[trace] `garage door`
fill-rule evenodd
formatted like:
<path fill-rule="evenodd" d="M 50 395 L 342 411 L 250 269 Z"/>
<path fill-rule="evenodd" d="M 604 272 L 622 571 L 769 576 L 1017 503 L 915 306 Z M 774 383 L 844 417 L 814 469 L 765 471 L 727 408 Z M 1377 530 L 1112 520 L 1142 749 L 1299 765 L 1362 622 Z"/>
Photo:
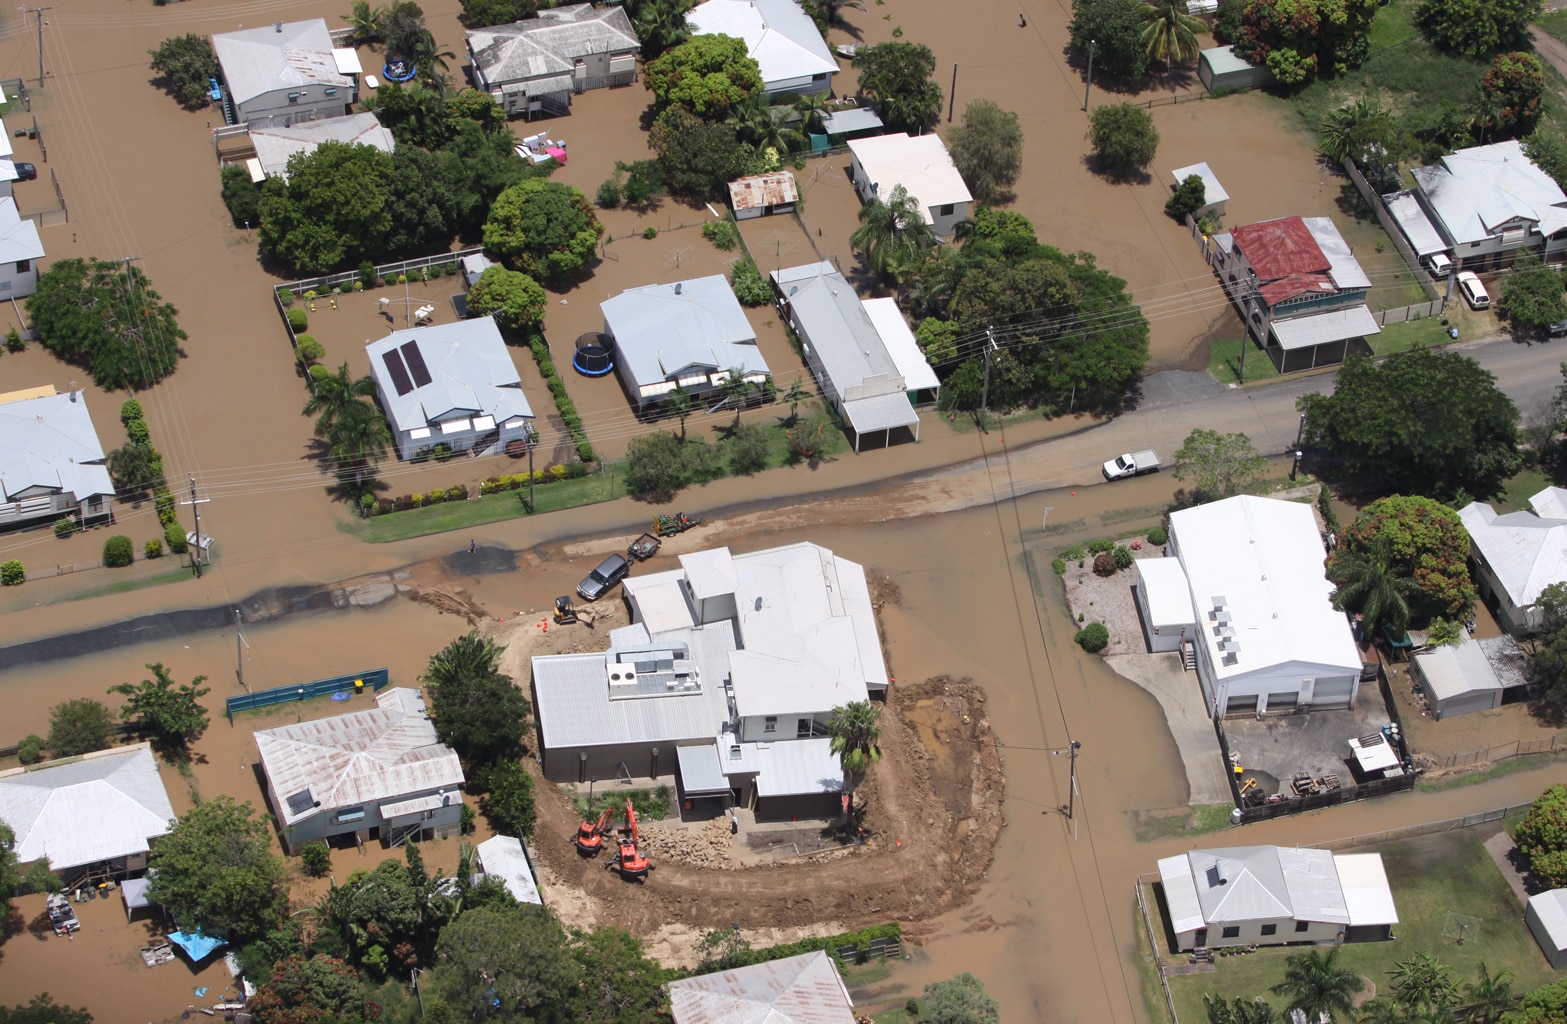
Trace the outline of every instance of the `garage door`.
<path fill-rule="evenodd" d="M 1467 694 L 1449 699 L 1441 704 L 1439 717 L 1444 719 L 1470 713 L 1489 710 L 1496 706 L 1496 695 L 1493 690 L 1479 693 Z"/>
<path fill-rule="evenodd" d="M 1350 679 L 1318 681 L 1315 685 L 1312 702 L 1312 710 L 1328 710 L 1349 708 L 1355 680 Z"/>
<path fill-rule="evenodd" d="M 1255 715 L 1258 699 L 1256 695 L 1233 696 L 1228 699 L 1225 712 L 1225 717 L 1241 715 Z"/>
<path fill-rule="evenodd" d="M 1267 714 L 1279 714 L 1292 713 L 1297 710 L 1298 698 L 1298 691 L 1294 690 L 1268 694 L 1266 709 Z"/>

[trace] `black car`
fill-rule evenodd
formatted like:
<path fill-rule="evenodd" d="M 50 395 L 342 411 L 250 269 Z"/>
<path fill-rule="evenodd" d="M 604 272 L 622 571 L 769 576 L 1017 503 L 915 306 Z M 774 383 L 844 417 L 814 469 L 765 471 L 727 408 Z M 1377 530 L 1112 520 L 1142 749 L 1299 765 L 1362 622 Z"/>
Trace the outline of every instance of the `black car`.
<path fill-rule="evenodd" d="M 31 163 L 23 162 L 15 162 L 14 165 L 18 176 L 18 180 L 25 181 L 36 180 L 38 176 L 37 167 Z"/>
<path fill-rule="evenodd" d="M 577 588 L 578 595 L 587 601 L 595 601 L 606 594 L 628 575 L 630 568 L 628 560 L 622 554 L 613 554 L 608 557 L 586 576 Z"/>
<path fill-rule="evenodd" d="M 1547 329 L 1549 337 L 1560 337 L 1567 336 L 1567 321 L 1557 321 L 1549 324 Z"/>

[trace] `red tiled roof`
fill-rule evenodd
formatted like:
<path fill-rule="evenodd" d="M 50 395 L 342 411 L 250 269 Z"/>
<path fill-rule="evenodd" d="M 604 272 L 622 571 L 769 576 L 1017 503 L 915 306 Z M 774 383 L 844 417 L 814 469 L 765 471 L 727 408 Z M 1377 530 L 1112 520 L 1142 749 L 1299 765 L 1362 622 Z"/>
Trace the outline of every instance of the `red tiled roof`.
<path fill-rule="evenodd" d="M 1312 273 L 1310 274 L 1293 274 L 1274 280 L 1268 280 L 1260 286 L 1259 290 L 1265 302 L 1271 306 L 1306 293 L 1334 293 L 1337 289 L 1330 276 L 1324 273 Z"/>
<path fill-rule="evenodd" d="M 1295 216 L 1238 227 L 1232 232 L 1235 243 L 1250 264 L 1260 281 L 1271 281 L 1295 275 L 1323 274 L 1330 269 L 1330 264 L 1301 217 Z"/>

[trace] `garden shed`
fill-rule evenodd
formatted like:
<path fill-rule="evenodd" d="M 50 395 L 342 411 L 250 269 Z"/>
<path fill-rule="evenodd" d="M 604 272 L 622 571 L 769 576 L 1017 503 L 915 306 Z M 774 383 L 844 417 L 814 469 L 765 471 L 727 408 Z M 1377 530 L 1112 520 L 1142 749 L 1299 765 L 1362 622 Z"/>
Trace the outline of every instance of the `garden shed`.
<path fill-rule="evenodd" d="M 1202 162 L 1172 171 L 1175 189 L 1179 189 L 1188 176 L 1196 175 L 1203 180 L 1205 190 L 1204 194 L 1205 204 L 1193 212 L 1193 217 L 1197 219 L 1210 215 L 1221 217 L 1225 214 L 1228 195 L 1207 162 Z"/>
<path fill-rule="evenodd" d="M 1540 948 L 1553 969 L 1560 970 L 1567 967 L 1567 889 L 1560 888 L 1531 896 L 1528 901 L 1526 911 L 1526 921 Z"/>
<path fill-rule="evenodd" d="M 1199 78 L 1211 93 L 1221 89 L 1242 90 L 1256 88 L 1272 81 L 1273 76 L 1266 66 L 1254 65 L 1235 55 L 1232 45 L 1202 50 L 1198 68 Z"/>
<path fill-rule="evenodd" d="M 1176 651 L 1188 634 L 1195 635 L 1197 626 L 1188 578 L 1178 558 L 1143 558 L 1136 561 L 1138 581 L 1134 588 L 1136 603 L 1150 653 Z"/>
<path fill-rule="evenodd" d="M 1436 720 L 1474 712 L 1489 710 L 1501 705 L 1504 687 L 1480 643 L 1467 636 L 1458 643 L 1429 648 L 1414 654 L 1411 659 L 1411 673 L 1428 701 L 1432 717 Z"/>

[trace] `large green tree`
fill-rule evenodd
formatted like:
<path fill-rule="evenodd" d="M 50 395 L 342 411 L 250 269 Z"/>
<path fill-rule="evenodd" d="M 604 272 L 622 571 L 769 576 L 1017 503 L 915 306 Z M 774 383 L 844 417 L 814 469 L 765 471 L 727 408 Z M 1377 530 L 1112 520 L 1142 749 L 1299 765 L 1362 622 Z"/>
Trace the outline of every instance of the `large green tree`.
<path fill-rule="evenodd" d="M 981 981 L 970 973 L 964 972 L 951 979 L 929 984 L 924 988 L 920 1002 L 921 1020 L 937 1024 L 1000 1024 L 1000 1003 L 987 993 Z"/>
<path fill-rule="evenodd" d="M 947 145 L 954 162 L 977 202 L 986 203 L 1011 188 L 1021 171 L 1023 150 L 1023 135 L 1017 115 L 986 99 L 971 101 L 965 108 L 961 125 L 948 130 Z"/>
<path fill-rule="evenodd" d="M 476 123 L 470 122 L 461 127 L 439 153 L 442 170 L 455 195 L 458 230 L 467 235 L 480 233 L 496 198 L 508 188 L 524 180 L 535 178 L 547 178 L 557 166 L 552 160 L 535 165 L 515 155 L 513 139 L 509 132 L 496 134 Z"/>
<path fill-rule="evenodd" d="M 938 243 L 931 226 L 920 208 L 918 199 L 909 195 L 902 184 L 895 186 L 886 201 L 876 198 L 861 206 L 859 213 L 860 226 L 850 237 L 851 246 L 862 254 L 871 270 L 888 280 L 899 281 L 915 271 L 927 252 Z"/>
<path fill-rule="evenodd" d="M 108 693 L 124 696 L 127 700 L 120 713 L 122 718 L 133 723 L 137 729 L 172 756 L 181 759 L 187 756 L 187 744 L 205 730 L 209 719 L 207 709 L 200 704 L 200 698 L 209 693 L 210 687 L 201 687 L 207 676 L 196 676 L 190 684 L 176 684 L 168 670 L 160 663 L 150 663 L 145 666 L 154 676 L 136 685 L 127 682 L 108 688 Z"/>
<path fill-rule="evenodd" d="M 709 199 L 723 194 L 726 183 L 749 172 L 756 153 L 751 147 L 740 141 L 734 128 L 728 124 L 705 121 L 681 105 L 672 105 L 656 118 L 648 136 L 648 146 L 655 153 L 669 189 L 673 193 L 699 199 Z"/>
<path fill-rule="evenodd" d="M 603 230 L 586 195 L 571 186 L 540 179 L 528 179 L 508 188 L 495 200 L 483 232 L 485 246 L 500 256 L 514 268 L 541 280 L 554 280 L 571 274 L 585 267 L 593 259 L 598 240 Z"/>
<path fill-rule="evenodd" d="M 1181 448 L 1175 452 L 1174 477 L 1184 482 L 1190 481 L 1193 500 L 1201 503 L 1229 497 L 1240 493 L 1255 483 L 1267 469 L 1266 459 L 1257 453 L 1249 436 L 1240 432 L 1225 435 L 1213 430 L 1196 428 L 1187 436 Z"/>
<path fill-rule="evenodd" d="M 363 104 L 392 134 L 399 147 L 415 146 L 431 150 L 440 148 L 455 133 L 447 117 L 448 101 L 435 90 L 418 83 L 400 83 L 388 81 L 364 99 Z"/>
<path fill-rule="evenodd" d="M 1543 0 L 1423 0 L 1415 12 L 1415 21 L 1434 44 L 1469 57 L 1485 57 L 1504 49 L 1522 46 L 1528 43 L 1528 25 L 1542 13 Z"/>
<path fill-rule="evenodd" d="M 1287 998 L 1290 1008 L 1304 1011 L 1309 1021 L 1316 1021 L 1321 1014 L 1332 1024 L 1353 1021 L 1355 1015 L 1353 997 L 1364 988 L 1364 980 L 1355 971 L 1340 964 L 1338 946 L 1326 950 L 1313 949 L 1286 957 L 1284 979 L 1271 989 L 1272 993 Z"/>
<path fill-rule="evenodd" d="M 478 316 L 493 315 L 500 326 L 511 329 L 530 327 L 542 322 L 547 299 L 544 290 L 528 275 L 499 266 L 491 266 L 484 271 L 468 291 L 468 306 L 470 314 Z"/>
<path fill-rule="evenodd" d="M 632 495 L 647 497 L 670 495 L 686 483 L 686 465 L 682 449 L 683 438 L 665 430 L 655 430 L 632 438 L 627 446 L 626 484 Z"/>
<path fill-rule="evenodd" d="M 260 239 L 263 250 L 305 272 L 324 273 L 383 253 L 395 214 L 388 197 L 393 175 L 393 156 L 374 147 L 328 141 L 309 152 L 295 153 L 288 161 L 287 177 L 271 177 L 264 188 L 260 204 L 261 226 Z"/>
<path fill-rule="evenodd" d="M 563 1020 L 580 975 L 563 930 L 552 911 L 536 904 L 519 904 L 507 907 L 488 907 L 464 913 L 442 931 L 437 946 L 437 967 L 427 975 L 429 989 L 445 1001 L 460 1019 L 489 1021 L 498 1024 L 527 1024 Z"/>
<path fill-rule="evenodd" d="M 1492 138 L 1526 135 L 1534 130 L 1541 112 L 1541 103 L 1546 87 L 1545 69 L 1539 57 L 1529 52 L 1513 51 L 1498 54 L 1482 80 L 1482 91 L 1494 113 Z"/>
<path fill-rule="evenodd" d="M 1532 874 L 1549 888 L 1567 887 L 1567 786 L 1556 784 L 1549 787 L 1538 796 L 1514 832 L 1514 840 L 1519 850 L 1529 857 Z M 1557 611 L 1567 610 L 1558 606 Z M 1567 596 L 1559 593 L 1555 597 Z"/>
<path fill-rule="evenodd" d="M 117 492 L 122 496 L 140 495 L 164 485 L 162 458 L 155 448 L 149 444 L 130 443 L 107 453 L 106 465 Z"/>
<path fill-rule="evenodd" d="M 380 18 L 380 32 L 388 54 L 394 56 L 410 57 L 428 32 L 423 10 L 414 0 L 394 0 Z"/>
<path fill-rule="evenodd" d="M 1131 177 L 1142 173 L 1154 158 L 1159 141 L 1159 134 L 1148 111 L 1142 107 L 1127 103 L 1098 106 L 1090 116 L 1090 129 L 1087 135 L 1095 158 L 1101 169 L 1116 177 Z"/>
<path fill-rule="evenodd" d="M 889 41 L 865 47 L 855 55 L 854 64 L 858 68 L 861 92 L 871 97 L 877 113 L 890 131 L 916 134 L 935 125 L 940 116 L 943 94 L 941 88 L 932 78 L 935 68 L 935 58 L 931 50 L 923 44 L 898 41 Z"/>
<path fill-rule="evenodd" d="M 351 1021 L 373 1020 L 379 1015 L 380 1007 L 366 999 L 366 993 L 357 973 L 347 964 L 328 956 L 318 955 L 307 957 L 295 954 L 275 964 L 270 978 L 245 1005 L 257 1024 L 346 1024 Z"/>
<path fill-rule="evenodd" d="M 1528 664 L 1530 682 L 1535 686 L 1538 700 L 1537 712 L 1543 717 L 1558 722 L 1567 717 L 1567 583 L 1553 583 L 1543 589 L 1537 602 L 1540 613 L 1540 621 L 1534 637 L 1534 653 Z M 1563 860 L 1562 884 L 1567 886 L 1567 860 Z M 1567 859 L 1567 849 L 1561 855 Z"/>
<path fill-rule="evenodd" d="M 50 713 L 51 726 L 47 746 L 53 758 L 70 757 L 108 748 L 112 745 L 115 721 L 113 713 L 103 702 L 88 698 L 76 698 L 54 706 Z"/>
<path fill-rule="evenodd" d="M 39 276 L 36 292 L 26 300 L 28 316 L 44 347 L 66 362 L 85 368 L 99 387 L 105 390 L 144 389 L 173 373 L 182 354 L 178 345 L 188 337 L 178 324 L 178 309 L 163 301 L 140 268 L 128 262 L 70 258 L 58 260 Z"/>
<path fill-rule="evenodd" d="M 1471 608 L 1477 596 L 1467 568 L 1471 540 L 1455 510 L 1433 499 L 1416 496 L 1393 496 L 1367 504 L 1351 526 L 1347 528 L 1327 563 L 1326 574 L 1338 587 L 1348 584 L 1348 577 L 1340 572 L 1385 542 L 1388 567 L 1394 577 L 1409 580 L 1412 588 L 1407 595 L 1412 621 L 1421 626 L 1434 617 L 1459 618 Z"/>
<path fill-rule="evenodd" d="M 477 780 L 485 791 L 484 807 L 493 829 L 499 834 L 531 837 L 536 818 L 536 805 L 532 778 L 516 758 L 512 757 L 493 762 L 480 773 Z"/>
<path fill-rule="evenodd" d="M 537 13 L 539 6 L 538 0 L 462 0 L 463 17 L 466 27 L 470 29 L 496 25 L 504 25 L 531 17 Z"/>
<path fill-rule="evenodd" d="M 1567 294 L 1562 273 L 1536 259 L 1519 260 L 1513 272 L 1502 279 L 1497 311 L 1509 320 L 1515 328 L 1527 331 L 1541 329 L 1552 323 L 1567 319 Z"/>
<path fill-rule="evenodd" d="M 1234 42 L 1236 54 L 1255 64 L 1265 64 L 1283 86 L 1301 85 L 1320 74 L 1338 74 L 1360 65 L 1370 53 L 1368 31 L 1379 6 L 1379 0 L 1252 0 L 1245 8 Z"/>
<path fill-rule="evenodd" d="M 9 1007 L 0 1005 L 0 1024 L 93 1024 L 94 1019 L 88 1010 L 58 1005 L 47 992 L 33 997 L 28 1003 Z"/>
<path fill-rule="evenodd" d="M 257 815 L 249 803 L 238 804 L 226 794 L 210 798 L 187 812 L 153 848 L 148 863 L 154 868 L 148 897 L 184 929 L 201 929 L 229 937 L 239 943 L 263 936 L 280 923 L 288 907 L 282 860 L 273 852 L 274 837 L 265 817 Z"/>
<path fill-rule="evenodd" d="M 433 250 L 443 250 L 448 247 L 458 225 L 456 190 L 439 155 L 414 146 L 399 146 L 392 155 L 392 173 L 388 188 L 388 203 L 398 212 L 385 239 L 386 251 L 390 253 L 426 255 Z"/>
<path fill-rule="evenodd" d="M 1070 48 L 1077 61 L 1085 64 L 1092 43 L 1094 76 L 1132 83 L 1143 78 L 1147 73 L 1148 53 L 1141 39 L 1143 26 L 1139 0 L 1072 0 L 1073 18 L 1068 27 Z"/>
<path fill-rule="evenodd" d="M 697 35 L 644 65 L 643 83 L 653 93 L 661 107 L 677 103 L 705 120 L 722 120 L 763 86 L 758 63 L 749 54 L 747 45 L 743 39 L 720 34 Z"/>
<path fill-rule="evenodd" d="M 471 630 L 432 656 L 421 679 L 431 696 L 431 713 L 440 741 L 453 747 L 466 764 L 475 769 L 499 760 L 511 758 L 519 751 L 520 740 L 529 723 L 532 708 L 523 693 L 498 667 L 503 647 Z"/>
<path fill-rule="evenodd" d="M 579 1024 L 660 1024 L 668 1019 L 664 1008 L 668 1002 L 661 988 L 671 974 L 647 956 L 642 941 L 629 932 L 617 927 L 603 927 L 587 933 L 578 931 L 572 934 L 570 951 L 579 968 L 579 984 L 570 1001 L 571 1019 Z"/>
<path fill-rule="evenodd" d="M 1471 358 L 1455 353 L 1439 354 L 1424 349 L 1396 354 L 1379 363 L 1354 355 L 1338 370 L 1333 393 L 1301 396 L 1296 406 L 1306 415 L 1304 442 L 1338 457 L 1349 474 L 1379 479 L 1389 490 L 1448 498 L 1463 492 L 1484 497 L 1494 493 L 1519 465 L 1518 412 L 1510 399 L 1497 388 L 1495 378 Z"/>
<path fill-rule="evenodd" d="M 167 39 L 155 49 L 148 51 L 152 59 L 150 67 L 162 76 L 168 90 L 185 108 L 193 110 L 207 106 L 210 101 L 210 80 L 219 76 L 219 64 L 212 44 L 206 36 L 190 33 Z"/>

